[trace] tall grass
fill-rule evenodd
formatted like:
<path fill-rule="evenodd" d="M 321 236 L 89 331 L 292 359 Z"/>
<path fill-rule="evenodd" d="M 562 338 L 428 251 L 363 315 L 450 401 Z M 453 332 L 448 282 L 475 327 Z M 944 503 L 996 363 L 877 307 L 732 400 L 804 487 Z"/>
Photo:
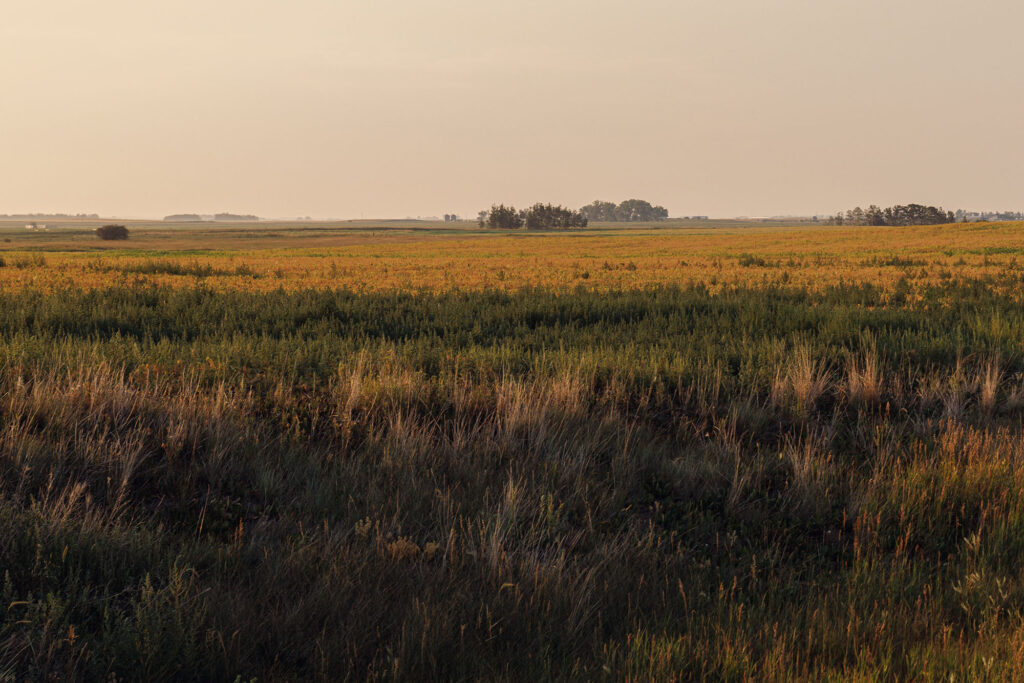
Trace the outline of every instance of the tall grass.
<path fill-rule="evenodd" d="M 1024 452 L 1019 392 L 1020 355 L 1019 310 L 980 288 L 951 284 L 933 298 L 974 303 L 927 311 L 863 286 L 815 293 L 769 288 L 711 294 L 699 287 L 613 292 L 356 293 L 341 291 L 256 294 L 158 289 L 0 293 L 0 556 L 3 560 L 0 662 L 11 679 L 201 679 L 716 679 L 1021 678 L 1024 586 Z M 955 416 L 943 400 L 953 386 L 959 398 Z M 1000 327 L 975 311 L 998 310 Z"/>

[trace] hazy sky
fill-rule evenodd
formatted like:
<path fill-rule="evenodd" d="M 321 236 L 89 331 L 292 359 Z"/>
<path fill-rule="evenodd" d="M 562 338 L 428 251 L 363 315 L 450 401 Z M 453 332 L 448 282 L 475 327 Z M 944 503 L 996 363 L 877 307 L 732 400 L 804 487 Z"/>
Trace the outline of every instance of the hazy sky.
<path fill-rule="evenodd" d="M 493 203 L 547 201 L 579 206 L 595 199 L 645 198 L 668 207 L 672 214 L 757 215 L 832 211 L 860 204 L 918 201 L 953 208 L 1024 209 L 1024 4 L 1019 0 L 456 0 L 4 0 L 0 16 L 0 213 L 27 211 L 91 212 L 127 216 L 161 216 L 165 213 L 235 211 L 269 216 L 370 217 L 472 213 Z"/>

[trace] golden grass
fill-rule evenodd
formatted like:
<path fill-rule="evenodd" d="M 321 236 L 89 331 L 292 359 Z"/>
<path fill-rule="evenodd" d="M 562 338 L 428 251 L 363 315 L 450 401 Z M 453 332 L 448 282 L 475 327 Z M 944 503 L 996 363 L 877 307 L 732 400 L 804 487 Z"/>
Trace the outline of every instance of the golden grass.
<path fill-rule="evenodd" d="M 882 373 L 877 356 L 874 352 L 869 350 L 864 352 L 862 357 L 853 359 L 848 368 L 846 390 L 851 401 L 863 404 L 877 402 L 882 392 Z"/>
<path fill-rule="evenodd" d="M 262 291 L 344 287 L 360 290 L 413 289 L 447 290 L 492 288 L 510 290 L 530 286 L 606 289 L 701 283 L 713 291 L 730 286 L 786 285 L 820 289 L 831 285 L 872 283 L 890 289 L 900 286 L 913 295 L 923 287 L 963 279 L 999 275 L 1005 295 L 1019 298 L 1015 280 L 1005 276 L 1024 267 L 1017 259 L 1024 254 L 1024 223 L 887 228 L 841 227 L 601 230 L 572 233 L 499 233 L 371 232 L 317 238 L 317 248 L 300 246 L 310 242 L 279 235 L 272 239 L 232 240 L 230 246 L 214 234 L 196 233 L 194 242 L 179 234 L 165 245 L 151 239 L 139 240 L 115 250 L 65 251 L 58 247 L 51 251 L 0 250 L 0 285 L 6 289 L 84 287 L 150 283 L 175 286 L 193 286 L 199 282 L 215 290 L 240 289 Z M 169 262 L 212 272 L 198 275 L 146 272 L 153 266 Z"/>

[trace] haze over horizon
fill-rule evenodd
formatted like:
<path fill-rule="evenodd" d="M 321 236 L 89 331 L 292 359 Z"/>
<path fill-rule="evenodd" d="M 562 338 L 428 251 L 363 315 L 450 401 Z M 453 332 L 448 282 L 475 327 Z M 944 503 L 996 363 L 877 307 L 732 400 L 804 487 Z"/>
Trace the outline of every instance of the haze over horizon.
<path fill-rule="evenodd" d="M 360 218 L 474 213 L 495 203 L 547 201 L 578 207 L 596 199 L 644 198 L 667 207 L 672 215 L 751 216 L 826 213 L 859 205 L 916 202 L 968 209 L 1020 209 L 1024 164 L 1024 40 L 1024 5 L 1006 0 L 978 3 L 778 0 L 774 3 L 642 0 L 626 5 L 608 0 L 502 3 L 486 0 L 335 2 L 328 0 L 153 3 L 123 0 L 34 2 L 12 0 L 0 28 L 1 140 L 0 213 L 57 212 L 146 217 L 185 212 Z"/>

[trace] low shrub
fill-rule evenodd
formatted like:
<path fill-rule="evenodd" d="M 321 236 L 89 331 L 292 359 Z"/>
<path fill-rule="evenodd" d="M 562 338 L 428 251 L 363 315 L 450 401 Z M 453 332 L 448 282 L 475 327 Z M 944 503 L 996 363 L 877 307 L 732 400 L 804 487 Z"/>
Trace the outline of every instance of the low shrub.
<path fill-rule="evenodd" d="M 129 230 L 123 225 L 117 225 L 111 224 L 96 228 L 95 232 L 101 240 L 127 240 L 129 237 Z"/>

